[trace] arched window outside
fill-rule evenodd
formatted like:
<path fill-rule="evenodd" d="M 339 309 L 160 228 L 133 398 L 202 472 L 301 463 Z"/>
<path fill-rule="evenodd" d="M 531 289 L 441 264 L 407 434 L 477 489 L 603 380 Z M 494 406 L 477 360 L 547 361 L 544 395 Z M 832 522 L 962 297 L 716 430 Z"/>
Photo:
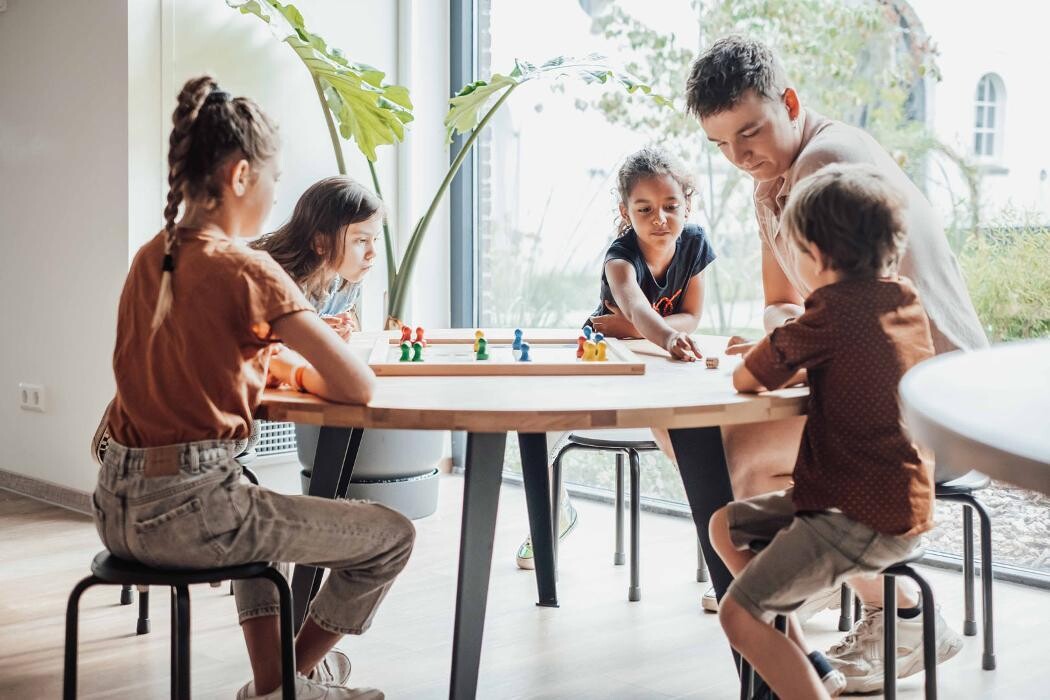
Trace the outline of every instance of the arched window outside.
<path fill-rule="evenodd" d="M 975 102 L 974 153 L 978 158 L 995 159 L 1001 155 L 1002 150 L 1005 97 L 1005 90 L 1002 79 L 997 74 L 989 73 L 982 76 L 977 85 Z"/>

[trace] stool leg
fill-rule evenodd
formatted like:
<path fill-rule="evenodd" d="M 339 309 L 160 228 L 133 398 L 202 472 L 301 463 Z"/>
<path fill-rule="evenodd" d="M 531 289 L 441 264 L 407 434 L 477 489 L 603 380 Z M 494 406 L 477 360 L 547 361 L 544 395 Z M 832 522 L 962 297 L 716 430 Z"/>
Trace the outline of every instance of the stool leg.
<path fill-rule="evenodd" d="M 78 633 L 79 600 L 84 592 L 92 586 L 103 582 L 93 575 L 79 581 L 71 593 L 67 603 L 65 635 L 64 664 L 63 695 L 64 700 L 75 700 L 77 692 Z"/>
<path fill-rule="evenodd" d="M 697 538 L 697 559 L 696 582 L 705 582 L 709 581 L 709 574 L 699 538 Z"/>
<path fill-rule="evenodd" d="M 149 586 L 138 586 L 139 598 L 139 607 L 136 634 L 140 635 L 149 633 L 151 629 L 151 625 L 149 617 Z"/>
<path fill-rule="evenodd" d="M 747 660 L 741 654 L 740 659 L 740 683 L 741 681 L 740 696 L 740 700 L 750 700 L 753 696 L 754 692 L 755 676 L 753 668 Z"/>
<path fill-rule="evenodd" d="M 853 627 L 853 593 L 851 588 L 846 583 L 842 583 L 840 591 L 840 615 L 838 625 L 839 631 L 847 632 Z"/>
<path fill-rule="evenodd" d="M 120 605 L 130 605 L 133 599 L 132 590 L 132 585 L 123 585 L 121 589 L 120 596 Z"/>
<path fill-rule="evenodd" d="M 963 518 L 963 562 L 964 584 L 964 613 L 963 634 L 967 636 L 976 636 L 976 627 L 974 607 L 974 570 L 973 523 L 972 512 L 968 504 L 962 504 Z"/>
<path fill-rule="evenodd" d="M 982 659 L 982 669 L 987 670 L 994 670 L 996 666 L 994 647 L 993 601 L 993 562 L 991 524 L 990 516 L 982 504 L 976 499 L 971 497 L 970 503 L 979 516 L 981 529 L 981 565 L 982 601 L 984 648 Z"/>
<path fill-rule="evenodd" d="M 936 700 L 937 692 L 936 678 L 937 674 L 935 615 L 928 612 L 936 610 L 934 595 L 932 588 L 926 580 L 910 565 L 899 566 L 899 573 L 912 579 L 920 587 L 923 610 L 923 654 L 925 678 L 925 700 Z"/>
<path fill-rule="evenodd" d="M 171 700 L 176 700 L 180 697 L 179 692 L 179 642 L 178 613 L 176 593 L 175 587 L 169 587 L 170 609 L 170 696 Z"/>
<path fill-rule="evenodd" d="M 859 596 L 854 595 L 853 599 L 854 619 L 855 621 L 859 621 L 863 616 L 863 607 L 862 602 Z"/>
<path fill-rule="evenodd" d="M 616 460 L 616 481 L 615 504 L 615 538 L 614 565 L 621 565 L 625 564 L 624 543 L 624 513 L 625 473 L 625 454 L 618 451 L 615 456 Z"/>
<path fill-rule="evenodd" d="M 184 585 L 175 586 L 176 592 L 176 606 L 178 637 L 178 684 L 179 700 L 190 700 L 190 602 L 188 586 Z"/>
<path fill-rule="evenodd" d="M 631 582 L 629 589 L 629 601 L 639 601 L 641 597 L 639 581 L 640 555 L 640 460 L 638 454 L 635 450 L 629 450 L 628 454 L 630 462 L 630 496 L 631 518 L 631 542 L 630 546 L 631 568 L 630 576 Z"/>
<path fill-rule="evenodd" d="M 897 647 L 896 636 L 897 608 L 895 580 L 895 576 L 888 574 L 884 574 L 884 599 L 883 603 L 884 627 L 884 700 L 896 700 Z M 932 620 L 933 616 L 925 615 Z"/>
<path fill-rule="evenodd" d="M 294 632 L 291 591 L 287 581 L 281 573 L 271 566 L 262 575 L 273 582 L 278 591 L 279 599 L 279 614 L 281 641 L 282 673 L 282 700 L 295 700 L 295 689 L 296 667 L 294 647 Z"/>

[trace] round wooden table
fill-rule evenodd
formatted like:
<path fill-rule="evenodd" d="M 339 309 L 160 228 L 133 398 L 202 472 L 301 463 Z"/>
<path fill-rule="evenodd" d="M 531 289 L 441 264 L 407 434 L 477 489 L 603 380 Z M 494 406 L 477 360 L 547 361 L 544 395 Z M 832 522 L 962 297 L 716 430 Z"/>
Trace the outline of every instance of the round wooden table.
<path fill-rule="evenodd" d="M 1006 343 L 981 351 L 943 355 L 917 365 L 904 376 L 900 388 L 903 417 L 916 441 L 934 450 L 937 460 L 964 470 L 973 469 L 1000 480 L 1050 495 L 1050 340 Z"/>
<path fill-rule="evenodd" d="M 796 388 L 758 395 L 740 395 L 733 390 L 730 375 L 736 359 L 722 357 L 720 369 L 706 369 L 703 362 L 685 363 L 672 360 L 667 353 L 645 340 L 628 341 L 628 347 L 646 363 L 644 375 L 576 376 L 380 377 L 372 401 L 366 406 L 337 405 L 297 392 L 272 390 L 265 392 L 259 418 L 322 425 L 309 494 L 334 498 L 346 494 L 362 430 L 371 428 L 452 430 L 468 432 L 450 691 L 451 698 L 473 698 L 476 693 L 497 507 L 507 432 L 517 431 L 534 552 L 539 605 L 557 606 L 546 432 L 580 429 L 667 427 L 715 589 L 722 594 L 732 578 L 711 548 L 706 525 L 712 513 L 733 498 L 719 428 L 724 425 L 769 421 L 804 414 L 809 390 Z M 306 606 L 320 584 L 320 574 L 309 567 L 296 567 L 294 586 L 297 623 L 304 618 Z M 697 338 L 706 356 L 722 355 L 727 338 L 702 335 Z M 355 334 L 350 345 L 365 358 L 381 334 Z M 526 331 L 526 337 L 575 337 L 576 330 Z"/>

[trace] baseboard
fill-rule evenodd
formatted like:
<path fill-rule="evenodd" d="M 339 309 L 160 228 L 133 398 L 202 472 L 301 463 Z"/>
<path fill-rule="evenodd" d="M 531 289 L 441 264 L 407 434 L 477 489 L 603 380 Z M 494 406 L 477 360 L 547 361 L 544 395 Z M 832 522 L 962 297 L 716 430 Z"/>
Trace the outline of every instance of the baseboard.
<path fill-rule="evenodd" d="M 48 481 L 0 469 L 0 488 L 53 505 L 85 514 L 91 515 L 90 494 L 85 492 Z"/>

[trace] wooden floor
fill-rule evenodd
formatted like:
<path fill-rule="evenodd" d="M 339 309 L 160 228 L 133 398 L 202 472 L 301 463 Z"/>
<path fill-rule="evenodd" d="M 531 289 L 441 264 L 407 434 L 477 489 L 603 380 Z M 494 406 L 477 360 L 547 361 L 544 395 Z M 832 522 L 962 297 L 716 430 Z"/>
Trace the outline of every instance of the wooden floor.
<path fill-rule="evenodd" d="M 606 505 L 579 502 L 580 526 L 562 549 L 561 609 L 536 608 L 532 574 L 516 569 L 512 556 L 527 528 L 522 490 L 508 484 L 502 491 L 478 698 L 600 698 L 604 699 L 733 698 L 736 692 L 730 657 L 715 616 L 703 613 L 698 602 L 705 585 L 695 582 L 694 538 L 687 520 L 643 513 L 642 602 L 627 603 L 628 569 L 612 565 L 612 510 Z M 101 545 L 88 518 L 0 490 L 0 698 L 55 698 L 60 697 L 64 611 L 67 595 Z M 340 644 L 353 658 L 355 684 L 382 687 L 391 699 L 427 700 L 447 697 L 462 478 L 444 477 L 438 513 L 417 523 L 418 539 L 412 559 L 381 609 L 369 634 Z M 95 588 L 82 601 L 80 659 L 81 698 L 163 698 L 168 692 L 168 609 L 166 592 L 156 591 L 150 635 L 134 636 L 136 608 L 117 606 L 117 588 Z M 960 655 L 939 668 L 941 698 L 1047 698 L 1050 613 L 1050 593 L 996 582 L 998 671 L 980 671 L 980 637 L 969 638 Z M 222 589 L 195 587 L 193 593 L 193 690 L 197 698 L 232 698 L 250 672 L 236 620 L 233 599 Z M 958 574 L 928 570 L 948 619 L 957 625 L 961 614 L 962 581 Z M 824 612 L 810 626 L 814 642 L 824 647 L 836 639 L 836 613 Z M 280 473 L 262 472 L 263 481 L 291 490 L 298 485 L 294 469 L 282 467 Z M 921 675 L 900 682 L 900 698 L 921 698 Z"/>

